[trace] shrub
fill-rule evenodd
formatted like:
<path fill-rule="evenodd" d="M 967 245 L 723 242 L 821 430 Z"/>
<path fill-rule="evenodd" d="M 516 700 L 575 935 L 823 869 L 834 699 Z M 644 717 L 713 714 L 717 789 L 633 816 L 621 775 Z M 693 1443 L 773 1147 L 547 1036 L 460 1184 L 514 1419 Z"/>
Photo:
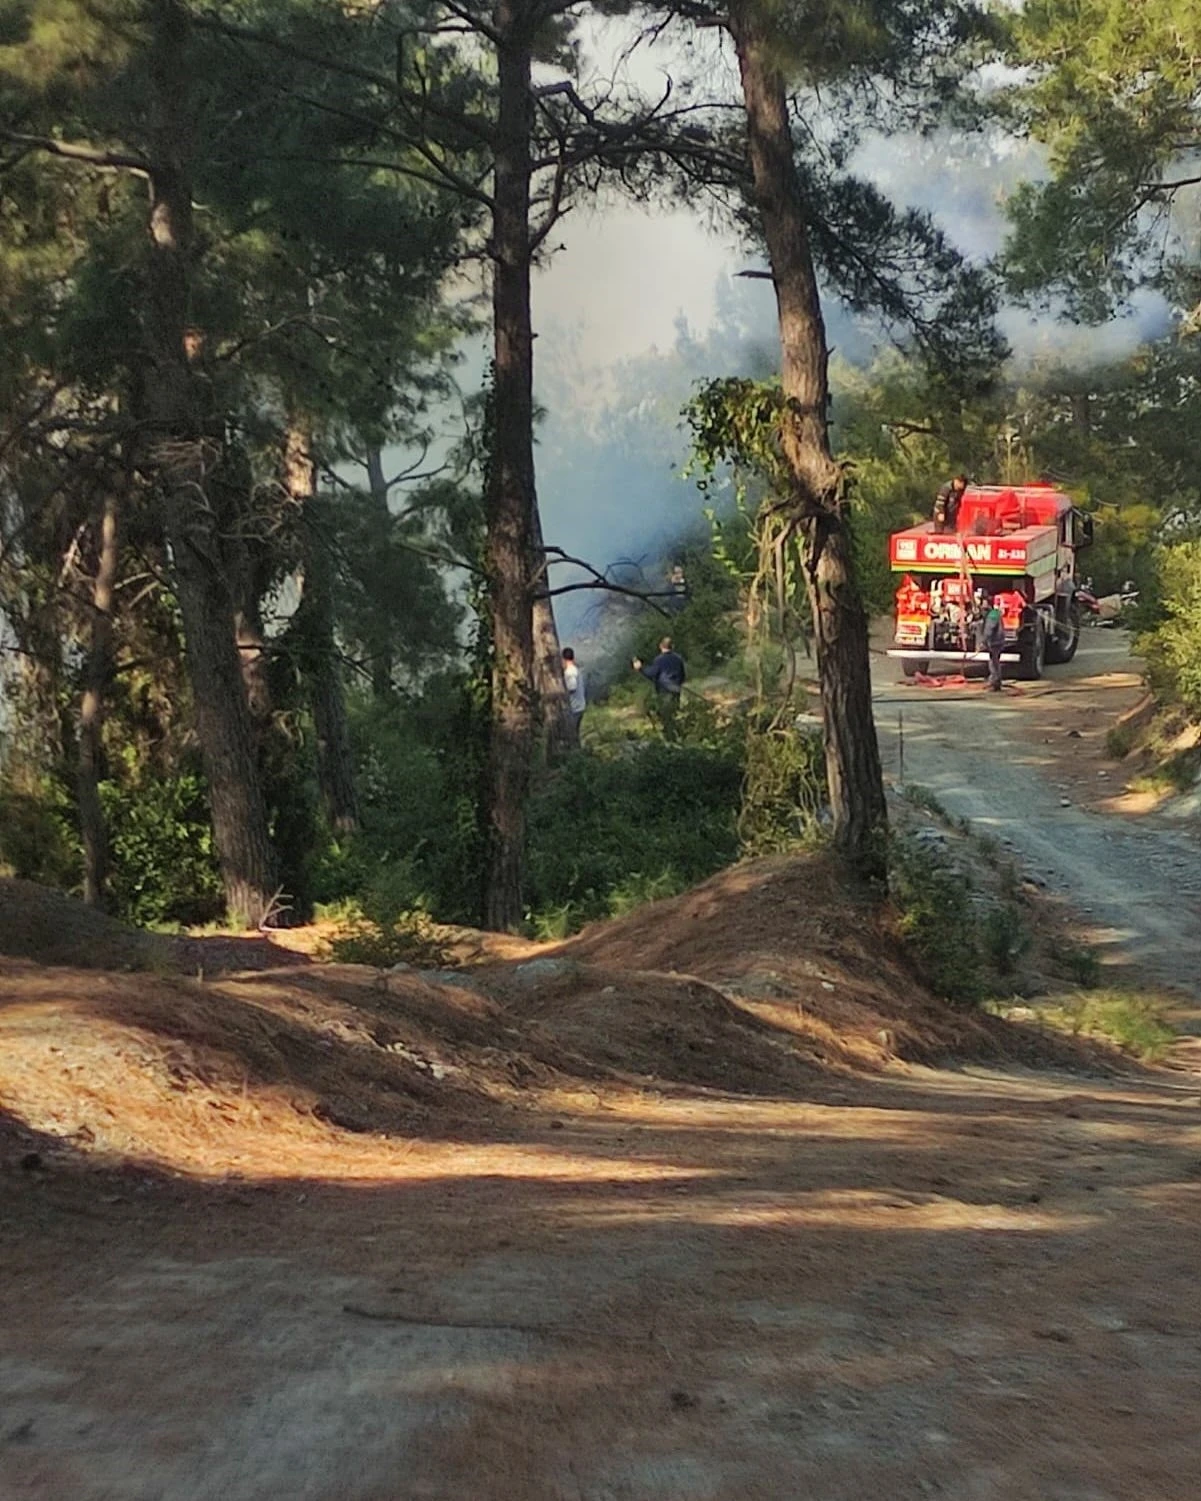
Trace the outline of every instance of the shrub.
<path fill-rule="evenodd" d="M 421 968 L 438 968 L 447 964 L 447 953 L 427 913 L 415 910 L 395 914 L 389 921 L 377 920 L 364 915 L 352 921 L 347 931 L 332 941 L 330 947 L 331 958 L 342 963 L 366 965 L 382 969 L 408 963 Z"/>
<path fill-rule="evenodd" d="M 630 894 L 665 882 L 678 889 L 706 877 L 736 859 L 738 852 L 737 819 L 742 768 L 733 757 L 702 747 L 649 742 L 628 744 L 623 755 L 604 756 L 585 750 L 570 757 L 531 801 L 529 823 L 529 903 L 537 925 L 568 909 L 571 928 L 612 913 L 614 901 L 630 900 Z"/>
<path fill-rule="evenodd" d="M 1094 949 L 1065 938 L 1060 940 L 1055 947 L 1054 960 L 1056 967 L 1063 976 L 1082 988 L 1093 988 L 1098 984 L 1101 972 L 1101 965 L 1099 957 Z"/>
<path fill-rule="evenodd" d="M 998 975 L 1009 975 L 1015 969 L 1017 962 L 1030 947 L 1031 937 L 1020 909 L 1013 903 L 1008 902 L 990 909 L 984 921 L 984 945 L 987 955 Z"/>
<path fill-rule="evenodd" d="M 1150 684 L 1161 698 L 1181 705 L 1193 715 L 1201 715 L 1201 612 L 1201 541 L 1188 541 L 1164 548 L 1159 556 L 1156 584 L 1157 606 L 1152 620 L 1138 638 L 1138 647 L 1146 657 Z"/>
<path fill-rule="evenodd" d="M 925 980 L 939 996 L 964 1004 L 977 1003 L 983 998 L 983 983 L 979 955 L 979 936 L 977 920 L 970 901 L 967 882 L 945 853 L 910 837 L 898 836 L 892 841 L 889 879 L 890 891 L 898 913 L 900 931 L 912 947 Z"/>
<path fill-rule="evenodd" d="M 211 921 L 222 912 L 223 895 L 213 840 L 204 781 L 198 773 L 186 771 L 171 777 L 140 776 L 125 782 L 102 782 L 99 792 L 109 833 L 111 864 L 110 892 L 115 912 L 133 922 L 143 925 L 168 923 L 195 924 Z"/>
<path fill-rule="evenodd" d="M 53 776 L 46 774 L 31 781 L 6 781 L 0 788 L 0 859 L 13 876 L 53 886 L 71 889 L 81 878 L 81 853 L 72 803 L 61 783 Z"/>
<path fill-rule="evenodd" d="M 787 727 L 777 730 L 752 730 L 747 737 L 745 749 L 745 768 L 739 824 L 742 852 L 749 855 L 778 852 L 814 841 L 819 835 L 821 815 L 828 802 L 824 751 L 820 732 Z"/>

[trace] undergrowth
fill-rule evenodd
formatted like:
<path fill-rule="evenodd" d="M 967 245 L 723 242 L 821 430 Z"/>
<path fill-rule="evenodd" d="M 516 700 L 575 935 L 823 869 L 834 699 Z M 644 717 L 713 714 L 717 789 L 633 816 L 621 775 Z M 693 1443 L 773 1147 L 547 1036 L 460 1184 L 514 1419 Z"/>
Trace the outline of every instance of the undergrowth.
<path fill-rule="evenodd" d="M 1128 1055 L 1149 1063 L 1161 1060 L 1176 1040 L 1177 1033 L 1166 1019 L 1164 1006 L 1156 997 L 1113 989 L 1082 991 L 1037 1005 L 1034 1015 L 1041 1024 L 1072 1036 L 1095 1039 L 1109 1043 Z M 999 1014 L 1006 1015 L 1014 1008 L 1001 1004 L 995 1008 Z"/>
<path fill-rule="evenodd" d="M 897 912 L 899 930 L 911 947 L 926 982 L 936 994 L 960 1004 L 975 1004 L 985 998 L 985 986 L 980 954 L 979 924 L 964 877 L 945 852 L 928 846 L 910 836 L 899 835 L 892 841 L 889 886 Z"/>

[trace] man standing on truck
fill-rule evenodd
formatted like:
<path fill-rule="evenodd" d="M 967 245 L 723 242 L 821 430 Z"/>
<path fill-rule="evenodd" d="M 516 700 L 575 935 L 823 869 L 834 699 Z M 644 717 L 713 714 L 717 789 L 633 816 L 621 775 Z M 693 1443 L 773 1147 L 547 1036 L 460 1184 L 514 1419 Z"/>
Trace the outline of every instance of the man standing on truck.
<path fill-rule="evenodd" d="M 939 490 L 934 503 L 933 518 L 936 530 L 945 533 L 954 533 L 957 529 L 957 519 L 963 496 L 968 484 L 967 477 L 961 473 L 956 475 Z"/>
<path fill-rule="evenodd" d="M 989 607 L 984 617 L 981 633 L 982 646 L 988 652 L 989 664 L 987 689 L 991 692 L 1000 692 L 1002 688 L 1002 668 L 1001 659 L 1005 644 L 1005 632 L 1002 611 L 994 601 Z"/>

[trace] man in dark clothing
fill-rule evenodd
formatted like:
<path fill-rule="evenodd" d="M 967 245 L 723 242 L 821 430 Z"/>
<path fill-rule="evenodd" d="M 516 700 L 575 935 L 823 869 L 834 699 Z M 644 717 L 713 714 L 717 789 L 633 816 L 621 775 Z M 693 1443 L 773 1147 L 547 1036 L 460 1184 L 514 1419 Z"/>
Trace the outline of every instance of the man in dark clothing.
<path fill-rule="evenodd" d="M 954 533 L 957 528 L 957 519 L 963 495 L 968 483 L 966 475 L 958 474 L 949 483 L 942 486 L 938 492 L 934 505 L 933 515 L 936 531 Z"/>
<path fill-rule="evenodd" d="M 982 644 L 989 656 L 988 691 L 1000 692 L 1002 688 L 1002 670 L 1001 659 L 1005 644 L 1005 632 L 1002 611 L 994 602 L 990 607 L 984 618 L 981 634 Z"/>
<path fill-rule="evenodd" d="M 650 664 L 645 664 L 638 658 L 633 659 L 633 668 L 651 681 L 655 689 L 655 706 L 665 734 L 669 736 L 673 733 L 675 719 L 686 677 L 685 665 L 681 656 L 675 651 L 671 637 L 665 637 L 660 641 L 658 654 Z"/>

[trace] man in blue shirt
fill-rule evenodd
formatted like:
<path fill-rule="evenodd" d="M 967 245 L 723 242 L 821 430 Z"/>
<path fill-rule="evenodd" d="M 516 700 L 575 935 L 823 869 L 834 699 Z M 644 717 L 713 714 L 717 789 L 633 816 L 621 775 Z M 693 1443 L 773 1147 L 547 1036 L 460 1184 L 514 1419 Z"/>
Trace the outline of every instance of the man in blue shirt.
<path fill-rule="evenodd" d="M 658 655 L 647 665 L 637 658 L 633 659 L 633 668 L 651 681 L 654 686 L 656 708 L 665 733 L 668 737 L 673 733 L 675 718 L 686 677 L 685 665 L 681 656 L 675 651 L 671 637 L 663 637 L 659 644 Z"/>

